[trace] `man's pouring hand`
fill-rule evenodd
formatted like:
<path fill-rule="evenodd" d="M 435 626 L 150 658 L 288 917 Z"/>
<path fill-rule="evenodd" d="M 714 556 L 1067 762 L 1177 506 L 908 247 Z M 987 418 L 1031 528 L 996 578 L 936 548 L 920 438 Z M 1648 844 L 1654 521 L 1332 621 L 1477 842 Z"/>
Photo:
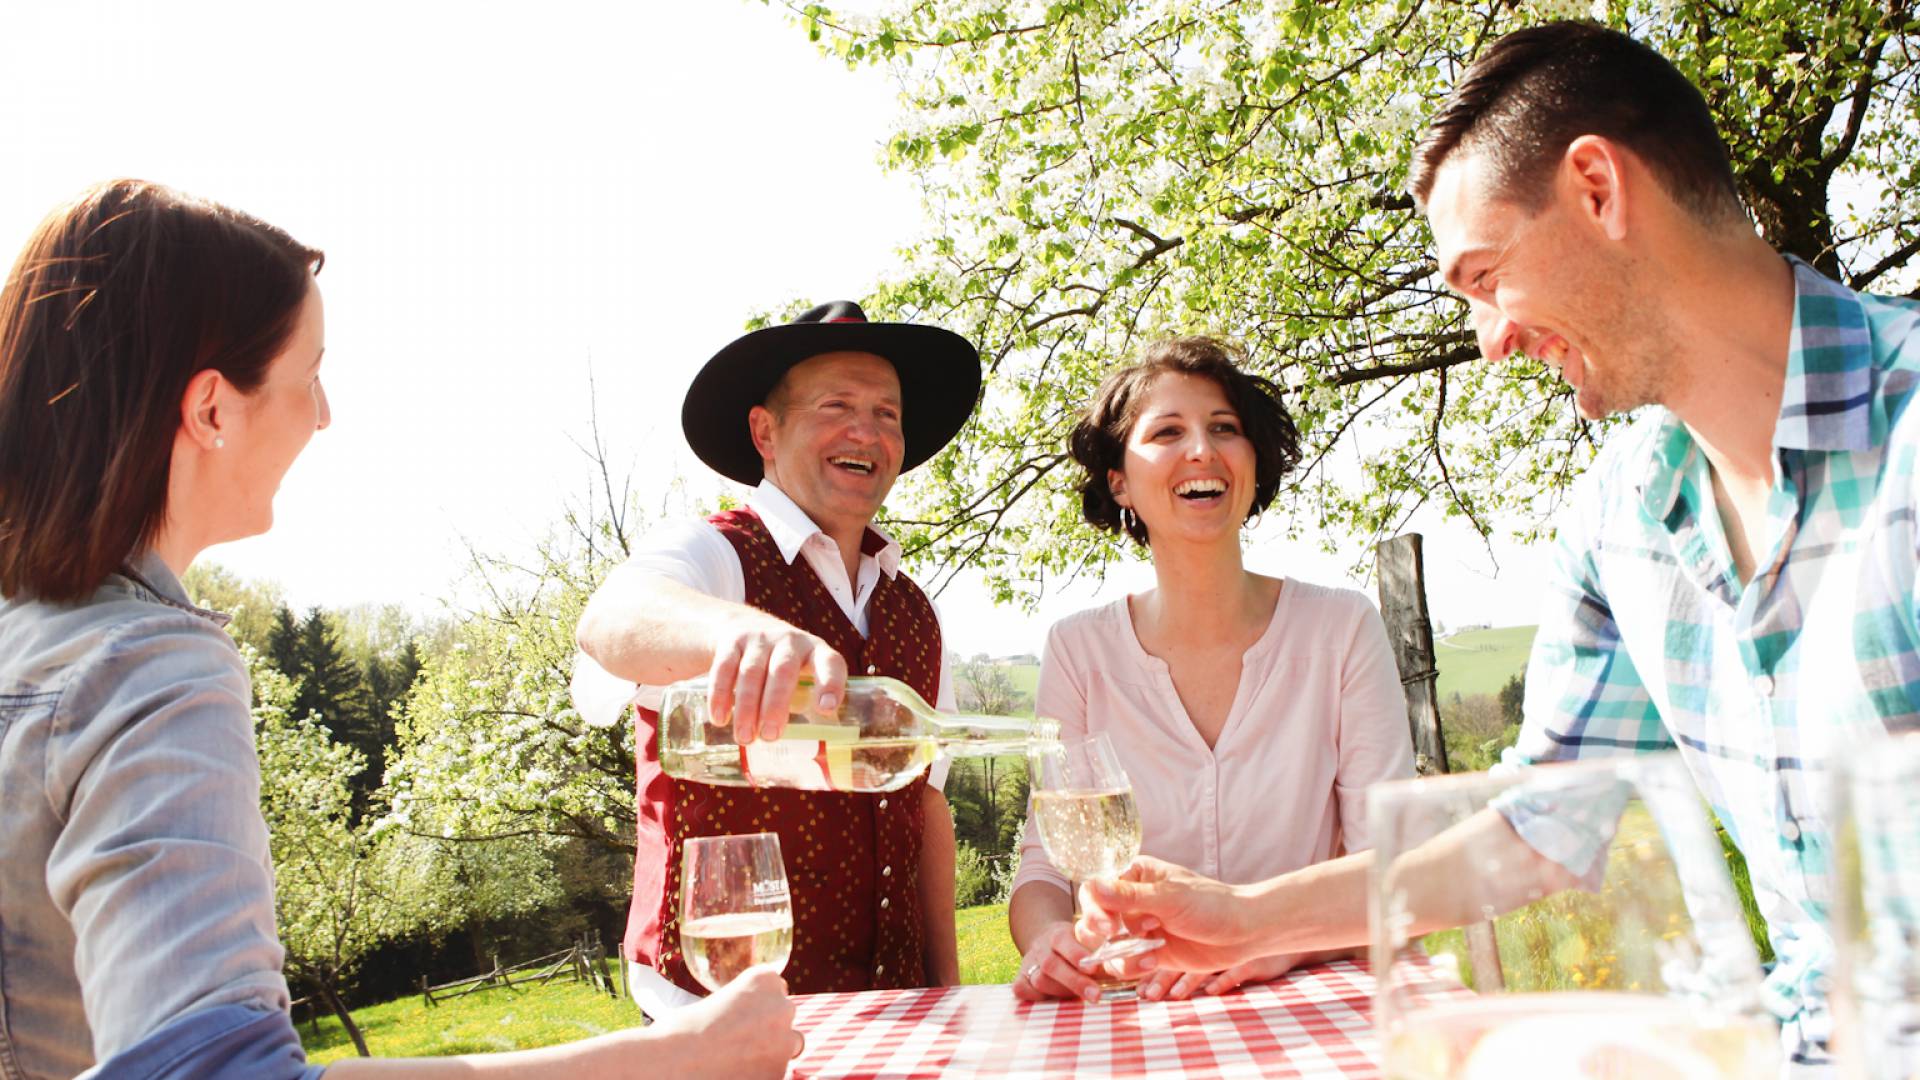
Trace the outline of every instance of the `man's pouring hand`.
<path fill-rule="evenodd" d="M 716 636 L 710 678 L 710 711 L 715 724 L 733 724 L 736 742 L 743 745 L 756 739 L 778 740 L 787 725 L 792 700 L 802 674 L 811 674 L 815 689 L 814 709 L 822 714 L 837 710 L 844 693 L 847 672 L 845 659 L 820 638 L 775 618 L 757 615 L 727 623 Z"/>

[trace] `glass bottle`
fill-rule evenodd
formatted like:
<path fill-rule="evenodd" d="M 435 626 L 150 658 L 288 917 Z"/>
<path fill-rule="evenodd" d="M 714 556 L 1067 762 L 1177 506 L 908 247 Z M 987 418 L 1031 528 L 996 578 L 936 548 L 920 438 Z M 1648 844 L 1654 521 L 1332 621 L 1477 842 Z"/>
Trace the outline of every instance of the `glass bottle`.
<path fill-rule="evenodd" d="M 839 708 L 824 714 L 815 709 L 814 684 L 803 678 L 792 699 L 788 723 L 780 739 L 738 745 L 731 725 L 715 725 L 709 717 L 709 681 L 703 676 L 664 687 L 659 716 L 659 758 L 664 772 L 677 778 L 718 785 L 849 792 L 889 792 L 905 787 L 926 770 L 938 754 L 980 756 L 1023 753 L 1032 737 L 1041 737 L 1053 724 L 1000 716 L 944 714 L 931 707 L 909 686 L 889 677 L 850 677 Z"/>

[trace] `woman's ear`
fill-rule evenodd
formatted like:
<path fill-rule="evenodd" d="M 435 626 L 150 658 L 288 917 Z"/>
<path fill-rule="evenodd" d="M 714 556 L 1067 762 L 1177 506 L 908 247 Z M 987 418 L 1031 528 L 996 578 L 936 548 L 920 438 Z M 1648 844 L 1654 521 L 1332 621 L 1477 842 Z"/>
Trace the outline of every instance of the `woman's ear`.
<path fill-rule="evenodd" d="M 1110 493 L 1117 505 L 1124 507 L 1129 507 L 1130 503 L 1126 493 L 1126 483 L 1123 471 L 1109 469 L 1107 479 Z"/>
<path fill-rule="evenodd" d="M 182 396 L 180 435 L 203 449 L 216 450 L 225 447 L 225 433 L 223 429 L 233 410 L 227 407 L 232 385 L 216 369 L 208 368 L 197 372 L 190 380 Z"/>

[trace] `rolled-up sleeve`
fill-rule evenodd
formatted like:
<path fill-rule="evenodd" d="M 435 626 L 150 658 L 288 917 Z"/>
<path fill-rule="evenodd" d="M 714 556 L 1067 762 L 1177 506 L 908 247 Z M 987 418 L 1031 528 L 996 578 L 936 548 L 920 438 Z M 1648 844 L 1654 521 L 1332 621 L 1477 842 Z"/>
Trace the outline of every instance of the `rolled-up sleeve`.
<path fill-rule="evenodd" d="M 290 1016 L 283 1010 L 265 1010 L 243 1005 L 223 1005 L 179 1019 L 84 1073 L 79 1080 L 317 1080 L 324 1072 L 323 1066 L 308 1065 Z"/>
<path fill-rule="evenodd" d="M 285 1015 L 289 1001 L 275 925 L 271 857 L 259 802 L 260 779 L 245 666 L 229 639 L 215 626 L 184 613 L 130 622 L 106 640 L 103 658 L 63 690 L 54 720 L 58 752 L 48 755 L 47 792 L 63 825 L 46 863 L 50 899 L 70 922 L 76 937 L 74 963 L 98 1061 L 107 1062 L 156 1033 L 196 1013 L 229 1005 Z"/>
<path fill-rule="evenodd" d="M 1601 537 L 1597 516 L 1602 497 L 1590 470 L 1568 502 L 1574 507 L 1556 542 L 1541 615 L 1526 673 L 1523 724 L 1516 744 L 1502 754 L 1504 768 L 1670 749 L 1675 744 L 1626 648 L 1602 583 L 1596 556 Z"/>

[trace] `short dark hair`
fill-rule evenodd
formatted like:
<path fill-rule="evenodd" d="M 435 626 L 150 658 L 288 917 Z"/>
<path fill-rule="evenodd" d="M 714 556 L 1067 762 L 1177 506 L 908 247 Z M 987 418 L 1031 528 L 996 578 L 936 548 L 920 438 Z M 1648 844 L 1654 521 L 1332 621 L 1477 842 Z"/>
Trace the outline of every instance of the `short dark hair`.
<path fill-rule="evenodd" d="M 1274 382 L 1243 370 L 1244 356 L 1237 348 L 1210 337 L 1179 337 L 1150 344 L 1137 362 L 1114 371 L 1104 379 L 1069 438 L 1070 455 L 1086 471 L 1080 487 L 1084 520 L 1097 529 L 1124 534 L 1143 546 L 1149 541 L 1146 528 L 1134 514 L 1124 523 L 1108 482 L 1108 471 L 1123 469 L 1126 443 L 1155 381 L 1164 374 L 1183 374 L 1207 378 L 1219 385 L 1238 416 L 1256 455 L 1255 494 L 1248 513 L 1249 520 L 1274 501 L 1282 480 L 1300 461 L 1298 430 L 1283 403 L 1281 390 Z"/>
<path fill-rule="evenodd" d="M 1726 146 L 1700 91 L 1663 56 L 1624 33 L 1586 21 L 1560 21 L 1511 32 L 1490 44 L 1472 64 L 1431 122 L 1413 157 L 1408 180 L 1409 193 L 1424 207 L 1438 170 L 1457 148 L 1485 154 L 1494 167 L 1501 196 L 1529 209 L 1538 209 L 1547 198 L 1549 177 L 1572 141 L 1584 135 L 1600 135 L 1629 149 L 1646 164 L 1673 199 L 1696 218 L 1711 225 L 1743 214 Z"/>
<path fill-rule="evenodd" d="M 152 543 L 165 519 L 171 455 L 187 384 L 198 371 L 214 369 L 243 392 L 255 391 L 288 340 L 323 255 L 253 217 L 148 182 L 121 179 L 96 186 L 47 216 L 31 237 L 0 292 L 0 594 L 66 602 L 84 598 L 140 548 Z"/>

